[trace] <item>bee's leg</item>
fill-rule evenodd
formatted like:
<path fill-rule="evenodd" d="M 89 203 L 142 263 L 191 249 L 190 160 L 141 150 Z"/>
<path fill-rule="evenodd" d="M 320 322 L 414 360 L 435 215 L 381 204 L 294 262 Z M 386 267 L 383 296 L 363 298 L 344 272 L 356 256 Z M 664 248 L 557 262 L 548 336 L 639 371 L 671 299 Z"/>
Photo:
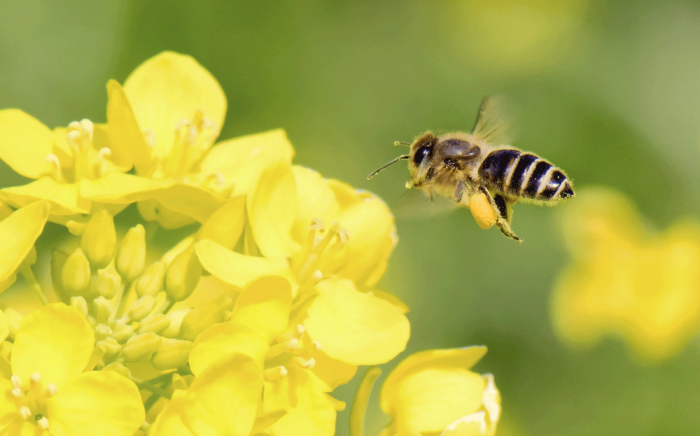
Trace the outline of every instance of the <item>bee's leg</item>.
<path fill-rule="evenodd" d="M 485 187 L 481 187 L 480 191 L 486 195 L 497 214 L 498 215 L 496 224 L 504 235 L 519 242 L 523 241 L 511 229 L 509 221 L 508 207 L 506 199 L 498 193 L 494 198 Z"/>

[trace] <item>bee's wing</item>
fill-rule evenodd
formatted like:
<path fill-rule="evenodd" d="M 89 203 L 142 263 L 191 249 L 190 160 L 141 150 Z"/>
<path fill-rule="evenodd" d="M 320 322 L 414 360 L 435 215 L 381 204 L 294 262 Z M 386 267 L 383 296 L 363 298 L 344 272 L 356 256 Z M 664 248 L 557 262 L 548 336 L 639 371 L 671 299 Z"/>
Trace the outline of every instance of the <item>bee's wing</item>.
<path fill-rule="evenodd" d="M 482 99 L 472 132 L 473 135 L 493 145 L 499 145 L 510 144 L 514 138 L 512 123 L 511 111 L 507 99 L 499 95 L 497 96 L 487 96 Z"/>
<path fill-rule="evenodd" d="M 408 189 L 394 201 L 391 208 L 397 219 L 417 220 L 426 219 L 452 212 L 459 207 L 459 204 L 441 195 L 435 194 L 430 198 L 419 189 Z"/>

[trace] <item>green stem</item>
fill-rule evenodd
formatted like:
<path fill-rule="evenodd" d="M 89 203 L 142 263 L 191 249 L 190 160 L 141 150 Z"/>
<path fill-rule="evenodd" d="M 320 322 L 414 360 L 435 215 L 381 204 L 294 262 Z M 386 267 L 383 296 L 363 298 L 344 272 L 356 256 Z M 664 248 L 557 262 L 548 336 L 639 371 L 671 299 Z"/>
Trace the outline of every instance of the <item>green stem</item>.
<path fill-rule="evenodd" d="M 171 399 L 171 394 L 167 391 L 150 383 L 150 381 L 142 381 L 132 376 L 132 381 L 136 384 L 138 388 L 152 392 L 155 395 L 169 399 Z"/>
<path fill-rule="evenodd" d="M 37 280 L 30 265 L 24 263 L 19 270 L 20 273 L 24 278 L 32 290 L 40 301 L 42 305 L 47 305 L 50 303 L 46 295 Z"/>
<path fill-rule="evenodd" d="M 370 393 L 374 383 L 382 371 L 376 366 L 368 369 L 359 385 L 355 396 L 350 414 L 350 421 L 349 423 L 351 436 L 363 436 L 363 431 L 366 409 Z"/>

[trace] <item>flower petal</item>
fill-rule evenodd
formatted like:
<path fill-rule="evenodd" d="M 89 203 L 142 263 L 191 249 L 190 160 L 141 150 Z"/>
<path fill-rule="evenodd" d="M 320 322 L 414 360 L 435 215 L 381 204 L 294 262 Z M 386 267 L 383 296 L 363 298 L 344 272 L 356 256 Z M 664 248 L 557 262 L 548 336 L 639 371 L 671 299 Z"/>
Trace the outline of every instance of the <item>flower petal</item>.
<path fill-rule="evenodd" d="M 44 177 L 25 185 L 11 187 L 0 190 L 0 199 L 16 207 L 22 207 L 38 200 L 45 200 L 51 202 L 51 215 L 62 215 L 85 214 L 89 213 L 91 209 L 90 201 L 80 197 L 77 183 L 65 184 L 67 183 L 59 183 L 50 178 Z"/>
<path fill-rule="evenodd" d="M 263 276 L 274 275 L 289 276 L 289 268 L 286 260 L 281 258 L 272 259 L 248 256 L 228 250 L 217 243 L 208 239 L 204 239 L 196 243 L 196 252 L 204 269 L 221 280 L 234 286 L 243 287 L 254 280 Z"/>
<path fill-rule="evenodd" d="M 226 111 L 226 98 L 217 80 L 192 57 L 170 52 L 163 52 L 147 60 L 134 70 L 124 84 L 124 90 L 128 98 L 141 131 L 148 129 L 155 133 L 155 143 L 152 154 L 156 157 L 163 158 L 168 156 L 175 140 L 175 127 L 183 119 L 192 119 L 198 109 L 220 129 L 223 124 Z"/>
<path fill-rule="evenodd" d="M 384 202 L 374 195 L 364 192 L 357 196 L 358 200 L 340 212 L 336 218 L 339 222 L 341 227 L 347 231 L 349 235 L 347 245 L 336 258 L 336 266 L 328 266 L 335 269 L 335 273 L 343 277 L 352 279 L 371 287 L 378 282 L 386 269 L 389 256 L 397 242 L 396 231 L 392 214 Z"/>
<path fill-rule="evenodd" d="M 233 354 L 238 353 L 243 354 L 253 359 L 262 366 L 266 354 L 269 348 L 269 342 L 265 333 L 254 329 L 242 324 L 231 322 L 226 322 L 213 325 L 199 335 L 192 346 L 189 359 L 191 371 L 196 375 L 202 374 L 208 367 L 223 362 Z"/>
<path fill-rule="evenodd" d="M 175 182 L 171 180 L 153 179 L 136 176 L 135 175 L 112 172 L 104 177 L 94 180 L 83 179 L 80 183 L 80 195 L 87 199 L 104 203 L 129 204 L 134 202 L 147 200 L 155 197 L 156 193 L 172 186 Z"/>
<path fill-rule="evenodd" d="M 325 179 L 317 172 L 307 168 L 295 165 L 292 168 L 297 189 L 297 205 L 296 218 L 292 230 L 292 234 L 298 242 L 306 242 L 312 220 L 321 219 L 329 225 L 340 211 L 340 207 L 336 199 L 335 193 L 328 185 Z"/>
<path fill-rule="evenodd" d="M 272 162 L 280 160 L 290 164 L 294 153 L 293 148 L 284 130 L 278 129 L 271 131 L 249 135 L 220 142 L 213 146 L 201 163 L 201 172 L 205 175 L 220 173 L 224 176 L 224 188 L 234 186 L 232 197 L 248 193 L 262 171 Z"/>
<path fill-rule="evenodd" d="M 0 248 L 0 282 L 4 282 L 12 276 L 34 246 L 36 240 L 43 230 L 49 215 L 49 204 L 43 201 L 39 201 L 19 209 L 0 223 L 0 240 L 2 244 Z"/>
<path fill-rule="evenodd" d="M 94 345 L 94 332 L 90 325 L 83 315 L 76 309 L 61 303 L 56 303 L 41 307 L 29 313 L 23 320 L 18 329 L 15 340 L 11 360 L 13 373 L 19 376 L 23 383 L 29 383 L 29 377 L 34 373 L 38 372 L 44 385 L 52 383 L 58 387 L 59 391 L 72 379 L 83 371 L 90 358 Z"/>
<path fill-rule="evenodd" d="M 18 109 L 0 110 L 0 132 L 2 132 L 2 140 L 0 140 L 0 159 L 9 165 L 16 172 L 26 177 L 35 179 L 48 173 L 50 167 L 46 160 L 47 156 L 52 153 L 53 134 L 51 130 L 33 117 Z"/>
<path fill-rule="evenodd" d="M 311 372 L 298 368 L 291 368 L 286 376 L 275 382 L 265 384 L 264 407 L 266 411 L 287 409 L 287 414 L 269 428 L 271 433 L 277 436 L 295 436 L 299 435 L 312 436 L 332 436 L 335 431 L 336 412 L 332 400 L 319 388 L 323 385 Z"/>
<path fill-rule="evenodd" d="M 308 309 L 308 318 L 303 322 L 310 336 L 322 344 L 324 352 L 331 357 L 353 365 L 369 365 L 385 363 L 404 350 L 409 337 L 410 329 L 408 320 L 398 307 L 369 293 L 363 293 L 356 290 L 352 281 L 336 278 L 320 281 L 316 286 L 319 296 Z"/>
<path fill-rule="evenodd" d="M 299 250 L 300 245 L 292 239 L 291 232 L 297 209 L 297 197 L 295 180 L 290 165 L 285 162 L 278 162 L 266 168 L 260 175 L 247 199 L 248 214 L 255 240 L 261 252 L 266 257 L 289 257 Z"/>
<path fill-rule="evenodd" d="M 183 420 L 187 409 L 191 404 L 188 398 L 186 391 L 176 390 L 173 394 L 172 398 L 158 415 L 149 432 L 149 436 L 202 436 L 194 433 L 193 430 L 186 426 Z"/>
<path fill-rule="evenodd" d="M 357 371 L 357 366 L 346 363 L 340 360 L 329 357 L 326 353 L 321 350 L 317 350 L 313 352 L 315 364 L 311 370 L 326 386 L 327 392 L 331 392 L 338 386 L 346 384 L 353 378 Z"/>
<path fill-rule="evenodd" d="M 114 80 L 110 80 L 107 85 L 108 99 L 107 109 L 108 133 L 112 151 L 111 159 L 120 165 L 129 168 L 132 164 L 136 169 L 137 174 L 141 174 L 147 170 L 150 164 L 150 149 L 144 138 L 127 97 L 121 85 Z"/>
<path fill-rule="evenodd" d="M 292 299 L 292 289 L 288 280 L 278 276 L 266 276 L 258 279 L 248 285 L 241 293 L 236 301 L 234 308 L 231 314 L 231 320 L 237 323 L 245 325 L 257 331 L 266 333 L 269 342 L 286 330 L 288 326 Z"/>
<path fill-rule="evenodd" d="M 232 251 L 241 236 L 246 221 L 245 207 L 246 201 L 245 196 L 239 196 L 226 201 L 223 206 L 216 210 L 208 220 L 204 222 L 198 233 L 198 239 L 209 239 Z"/>
<path fill-rule="evenodd" d="M 64 387 L 59 389 L 57 394 L 47 401 L 47 417 L 51 434 L 57 436 L 90 436 L 94 435 L 115 436 L 132 436 L 146 418 L 139 390 L 133 382 L 114 371 L 91 371 L 79 375 Z"/>
<path fill-rule="evenodd" d="M 205 222 L 210 216 L 224 204 L 226 200 L 215 195 L 208 190 L 184 183 L 177 183 L 172 186 L 159 192 L 155 195 L 155 199 L 161 203 L 166 208 L 170 210 L 190 217 L 201 223 Z"/>
<path fill-rule="evenodd" d="M 441 431 L 450 424 L 460 418 L 477 412 L 481 406 L 485 383 L 481 375 L 462 368 L 426 368 L 410 373 L 397 382 L 396 389 L 391 397 L 383 397 L 382 405 L 389 405 L 389 409 L 383 410 L 394 419 L 397 430 L 406 430 L 416 432 L 434 432 Z"/>

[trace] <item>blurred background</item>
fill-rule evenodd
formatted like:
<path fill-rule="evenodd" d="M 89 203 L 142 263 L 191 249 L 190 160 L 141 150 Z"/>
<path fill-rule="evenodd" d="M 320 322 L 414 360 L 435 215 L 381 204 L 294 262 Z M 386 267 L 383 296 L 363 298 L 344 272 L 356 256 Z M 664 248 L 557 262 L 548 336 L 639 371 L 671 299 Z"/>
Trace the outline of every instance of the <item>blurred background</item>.
<path fill-rule="evenodd" d="M 368 182 L 366 175 L 401 152 L 392 146 L 394 140 L 409 141 L 427 129 L 439 132 L 470 129 L 482 95 L 504 93 L 512 99 L 520 133 L 513 145 L 540 154 L 568 172 L 578 192 L 600 185 L 622 192 L 639 209 L 644 227 L 662 232 L 678 220 L 700 218 L 700 4 L 688 1 L 512 0 L 443 1 L 218 1 L 204 2 L 140 0 L 100 2 L 31 0 L 0 3 L 0 108 L 19 107 L 53 128 L 83 118 L 104 122 L 107 79 L 123 81 L 139 63 L 165 49 L 192 55 L 220 81 L 230 103 L 221 139 L 281 127 L 286 129 L 297 153 L 295 162 L 375 193 L 390 202 L 401 196 L 408 173 L 402 162 Z M 497 229 L 480 230 L 467 209 L 421 221 L 397 220 L 399 242 L 380 287 L 395 294 L 411 307 L 412 335 L 406 352 L 383 367 L 385 374 L 403 357 L 418 350 L 486 344 L 490 351 L 475 370 L 493 373 L 504 400 L 499 435 L 692 435 L 700 430 L 700 347 L 691 339 L 680 351 L 652 363 L 642 359 L 621 339 L 605 339 L 585 349 L 562 341 L 552 323 L 551 300 L 559 276 L 573 263 L 561 230 L 565 204 L 554 209 L 518 203 L 512 228 L 526 241 L 521 246 L 502 236 Z M 377 388 L 368 409 L 367 434 L 376 434 L 388 421 L 379 409 Z M 0 187 L 22 183 L 22 179 L 5 166 L 0 168 Z M 359 376 L 333 395 L 350 404 Z M 338 415 L 338 435 L 348 435 L 348 409 Z"/>

